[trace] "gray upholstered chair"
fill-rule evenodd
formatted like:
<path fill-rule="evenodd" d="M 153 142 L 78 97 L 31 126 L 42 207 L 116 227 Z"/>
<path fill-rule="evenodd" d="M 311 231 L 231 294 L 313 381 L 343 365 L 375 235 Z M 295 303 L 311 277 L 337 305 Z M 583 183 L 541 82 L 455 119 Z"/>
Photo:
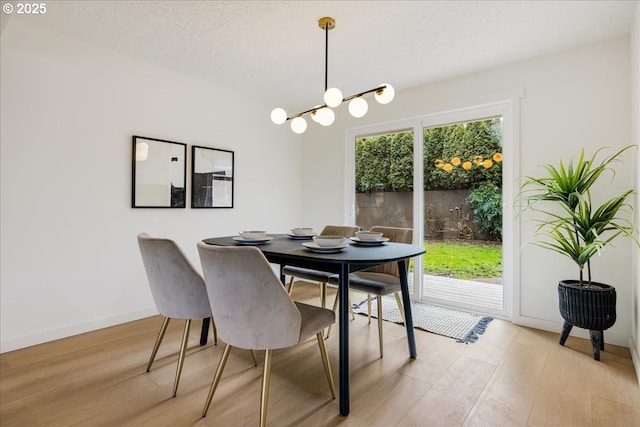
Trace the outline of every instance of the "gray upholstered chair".
<path fill-rule="evenodd" d="M 144 266 L 154 301 L 158 311 L 164 318 L 147 365 L 147 372 L 149 372 L 165 333 L 171 319 L 186 319 L 179 355 L 173 390 L 173 398 L 176 395 L 188 342 L 188 335 L 192 319 L 198 319 L 211 318 L 211 310 L 204 282 L 200 274 L 196 271 L 175 242 L 169 239 L 151 237 L 145 233 L 140 233 L 137 237 Z M 217 343 L 216 326 L 212 319 L 214 342 Z M 256 364 L 255 353 L 251 353 Z"/>
<path fill-rule="evenodd" d="M 283 274 L 291 277 L 288 286 L 288 291 L 291 296 L 294 286 L 294 280 L 297 278 L 314 282 L 318 282 L 320 286 L 320 300 L 322 309 L 326 307 L 326 299 L 327 283 L 332 273 L 325 272 L 311 269 L 291 266 L 285 266 L 282 270 Z M 360 227 L 356 226 L 348 226 L 326 225 L 320 233 L 320 235 L 335 235 L 342 236 L 346 238 L 355 236 Z M 335 312 L 337 307 L 337 296 L 332 310 Z M 327 337 L 328 339 L 331 328 L 328 328 Z"/>
<path fill-rule="evenodd" d="M 383 357 L 383 332 L 382 309 L 382 296 L 392 294 L 394 294 L 401 315 L 404 322 L 404 313 L 399 293 L 401 290 L 398 266 L 397 262 L 393 262 L 358 272 L 351 273 L 349 276 L 349 288 L 368 293 L 367 294 L 369 322 L 371 313 L 371 294 L 376 295 L 378 311 L 378 326 L 380 357 Z M 370 231 L 382 232 L 384 237 L 388 237 L 390 242 L 405 243 L 412 243 L 412 229 L 391 227 L 375 226 Z M 329 279 L 329 284 L 339 284 L 339 279 L 337 275 L 332 275 Z"/>
<path fill-rule="evenodd" d="M 212 313 L 217 320 L 217 328 L 220 339 L 227 343 L 215 374 L 203 411 L 202 416 L 206 415 L 225 366 L 231 347 L 260 350 L 265 350 L 264 368 L 261 392 L 260 425 L 264 426 L 266 421 L 272 350 L 289 347 L 301 343 L 311 336 L 316 335 L 332 397 L 335 398 L 335 389 L 330 366 L 322 334 L 323 329 L 335 322 L 335 313 L 330 310 L 292 301 L 263 254 L 258 248 L 250 246 L 227 247 L 210 245 L 200 242 L 198 248 Z"/>

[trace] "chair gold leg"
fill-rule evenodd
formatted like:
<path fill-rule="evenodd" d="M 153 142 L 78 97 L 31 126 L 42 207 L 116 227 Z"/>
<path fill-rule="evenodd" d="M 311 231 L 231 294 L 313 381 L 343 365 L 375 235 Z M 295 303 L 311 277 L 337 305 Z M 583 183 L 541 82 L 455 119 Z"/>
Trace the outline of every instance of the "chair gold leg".
<path fill-rule="evenodd" d="M 320 295 L 321 307 L 324 308 L 326 307 L 326 296 L 327 286 L 326 282 L 319 282 L 320 288 Z"/>
<path fill-rule="evenodd" d="M 349 297 L 348 302 L 349 306 L 349 310 L 351 314 L 351 319 L 355 321 L 355 315 L 353 309 L 353 305 L 351 300 Z M 336 294 L 332 308 L 332 312 L 333 311 L 337 313 L 338 303 L 338 293 L 336 293 Z M 332 325 L 327 328 L 327 333 L 324 339 L 328 339 L 333 325 Z"/>
<path fill-rule="evenodd" d="M 403 307 L 402 302 L 400 296 L 398 292 L 394 293 L 394 294 L 396 301 L 403 323 L 406 324 L 405 316 Z"/>
<path fill-rule="evenodd" d="M 254 363 L 254 366 L 256 366 L 258 365 L 257 358 L 255 350 L 250 350 L 250 353 Z"/>
<path fill-rule="evenodd" d="M 213 317 L 210 318 L 211 322 L 212 330 L 214 338 L 214 345 L 217 345 L 218 341 L 217 330 Z"/>
<path fill-rule="evenodd" d="M 149 372 L 160 345 L 162 341 L 168 326 L 170 319 L 171 318 L 165 317 L 161 326 L 160 330 L 158 334 L 147 366 L 146 371 Z"/>
<path fill-rule="evenodd" d="M 317 338 L 324 367 L 332 397 L 334 399 L 336 398 L 335 387 L 330 365 L 328 356 L 324 342 L 323 336 L 321 331 L 317 334 Z"/>
<path fill-rule="evenodd" d="M 377 299 L 378 317 L 378 328 L 379 342 L 380 356 L 382 359 L 383 355 L 383 330 L 382 307 L 382 296 L 378 295 L 376 299 Z"/>
<path fill-rule="evenodd" d="M 338 307 L 338 302 L 339 296 L 337 291 L 336 294 L 332 308 L 332 311 L 336 312 Z"/>
<path fill-rule="evenodd" d="M 231 347 L 228 343 L 224 350 L 220 360 L 213 380 L 211 386 L 204 408 L 202 413 L 202 417 L 205 417 L 220 379 L 228 358 L 231 348 Z"/>
<path fill-rule="evenodd" d="M 291 296 L 293 290 L 294 284 L 294 279 L 293 275 L 290 279 L 288 286 L 288 294 Z"/>
<path fill-rule="evenodd" d="M 338 292 L 336 292 L 336 295 L 333 303 L 332 310 L 333 311 L 337 313 L 338 301 Z M 329 339 L 330 333 L 333 325 L 331 325 L 327 328 L 327 332 L 325 338 L 325 339 Z"/>
<path fill-rule="evenodd" d="M 188 341 L 188 336 L 191 323 L 191 319 L 186 319 L 185 325 L 179 356 L 178 363 L 174 382 L 173 395 L 174 398 L 176 396 L 179 382 L 186 352 Z"/>
<path fill-rule="evenodd" d="M 260 419 L 260 427 L 266 427 L 266 420 L 269 388 L 270 376 L 271 355 L 272 351 L 267 349 L 265 352 L 264 369 L 262 383 L 261 396 Z"/>

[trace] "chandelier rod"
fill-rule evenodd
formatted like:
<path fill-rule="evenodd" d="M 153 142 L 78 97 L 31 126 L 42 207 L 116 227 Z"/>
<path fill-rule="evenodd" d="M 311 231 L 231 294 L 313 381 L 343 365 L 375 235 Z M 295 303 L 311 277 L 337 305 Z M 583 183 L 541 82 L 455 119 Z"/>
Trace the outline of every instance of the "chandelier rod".
<path fill-rule="evenodd" d="M 329 23 L 325 24 L 325 92 L 327 91 L 328 87 L 328 43 Z"/>
<path fill-rule="evenodd" d="M 386 83 L 375 88 L 370 89 L 347 97 L 343 98 L 343 102 L 345 102 L 369 93 L 382 91 L 387 88 L 387 87 Z"/>
<path fill-rule="evenodd" d="M 382 91 L 387 88 L 387 85 L 381 85 L 377 87 L 372 89 L 371 89 L 343 98 L 342 102 L 346 102 L 350 100 L 361 96 L 370 93 L 375 92 Z M 329 107 L 325 104 L 320 105 L 298 113 L 291 115 L 286 118 L 287 121 L 303 115 L 309 113 L 313 112 L 325 107 Z"/>

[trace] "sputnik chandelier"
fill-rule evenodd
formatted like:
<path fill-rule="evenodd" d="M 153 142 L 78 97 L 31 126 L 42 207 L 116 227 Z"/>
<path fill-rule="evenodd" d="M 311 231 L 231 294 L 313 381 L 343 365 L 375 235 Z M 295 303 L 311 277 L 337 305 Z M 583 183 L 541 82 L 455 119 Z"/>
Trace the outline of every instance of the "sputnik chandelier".
<path fill-rule="evenodd" d="M 393 100 L 395 93 L 394 89 L 390 84 L 386 83 L 381 84 L 374 88 L 352 95 L 343 98 L 343 93 L 336 87 L 328 88 L 328 32 L 335 27 L 335 19 L 328 17 L 322 17 L 318 22 L 320 28 L 325 31 L 325 81 L 324 104 L 309 109 L 289 116 L 283 108 L 275 108 L 271 113 L 271 118 L 274 123 L 279 125 L 291 120 L 291 127 L 292 131 L 298 134 L 304 133 L 307 128 L 307 122 L 303 116 L 308 113 L 312 120 L 323 126 L 329 126 L 335 121 L 335 114 L 331 108 L 335 108 L 344 102 L 349 102 L 349 111 L 352 116 L 356 118 L 362 117 L 367 113 L 368 107 L 367 101 L 362 96 L 374 92 L 375 99 L 382 104 L 387 104 Z"/>

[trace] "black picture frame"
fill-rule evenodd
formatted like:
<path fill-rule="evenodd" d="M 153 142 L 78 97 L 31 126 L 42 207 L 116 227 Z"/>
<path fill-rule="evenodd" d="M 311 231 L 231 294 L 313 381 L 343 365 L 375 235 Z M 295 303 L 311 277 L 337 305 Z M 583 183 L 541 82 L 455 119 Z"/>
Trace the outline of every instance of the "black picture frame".
<path fill-rule="evenodd" d="M 233 208 L 234 204 L 234 151 L 201 146 L 192 146 L 191 203 L 191 208 Z"/>
<path fill-rule="evenodd" d="M 141 136 L 133 135 L 132 140 L 132 208 L 186 208 L 186 165 L 187 145 L 183 143 Z"/>

